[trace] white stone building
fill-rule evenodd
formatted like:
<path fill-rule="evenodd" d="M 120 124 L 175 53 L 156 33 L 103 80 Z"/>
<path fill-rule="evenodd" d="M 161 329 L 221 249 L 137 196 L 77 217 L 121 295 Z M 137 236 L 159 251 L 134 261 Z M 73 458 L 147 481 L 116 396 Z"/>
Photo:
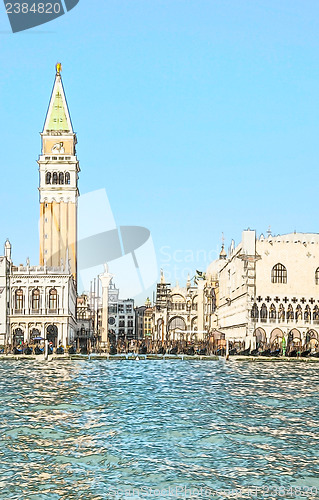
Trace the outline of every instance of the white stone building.
<path fill-rule="evenodd" d="M 242 235 L 242 240 L 237 246 L 232 242 L 228 255 L 223 262 L 216 261 L 207 268 L 207 276 L 217 271 L 218 285 L 217 291 L 218 299 L 218 306 L 216 311 L 218 328 L 226 334 L 226 338 L 231 341 L 245 341 L 245 347 L 255 348 L 256 344 L 280 348 L 283 337 L 300 346 L 306 344 L 311 347 L 316 347 L 319 339 L 319 234 L 296 233 L 274 236 L 270 235 L 266 238 L 262 235 L 257 239 L 255 231 L 247 229 Z"/>
<path fill-rule="evenodd" d="M 76 293 L 71 271 L 62 267 L 30 266 L 29 262 L 24 266 L 14 266 L 11 260 L 11 244 L 7 241 L 5 245 L 5 256 L 0 258 L 0 279 L 1 283 L 0 294 L 0 344 L 14 346 L 21 342 L 32 343 L 34 338 L 46 338 L 56 346 L 61 342 L 64 346 L 74 341 L 76 326 Z"/>

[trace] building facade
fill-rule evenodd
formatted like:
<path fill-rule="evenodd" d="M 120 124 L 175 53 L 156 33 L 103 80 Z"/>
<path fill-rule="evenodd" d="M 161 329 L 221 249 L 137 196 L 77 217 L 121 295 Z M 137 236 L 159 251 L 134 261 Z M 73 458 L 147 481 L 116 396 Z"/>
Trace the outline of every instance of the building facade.
<path fill-rule="evenodd" d="M 135 324 L 134 299 L 126 299 L 124 300 L 119 298 L 119 289 L 117 289 L 115 285 L 111 280 L 108 293 L 108 319 L 109 329 L 108 331 L 110 340 L 114 339 L 119 340 L 127 340 L 129 341 L 135 339 Z"/>
<path fill-rule="evenodd" d="M 164 273 L 162 271 L 160 283 L 157 286 L 155 311 L 154 316 L 153 339 L 160 342 L 171 341 L 169 342 L 179 341 L 194 342 L 206 340 L 213 326 L 214 318 L 215 300 L 214 296 L 215 292 L 210 280 L 206 280 L 205 275 L 201 276 L 197 276 L 197 283 L 193 286 L 189 278 L 185 287 L 180 287 L 178 283 L 173 287 L 165 281 Z"/>
<path fill-rule="evenodd" d="M 226 333 L 226 338 L 233 342 L 244 342 L 246 348 L 260 346 L 280 347 L 283 338 L 301 346 L 307 344 L 318 345 L 319 335 L 319 234 L 296 233 L 274 236 L 270 234 L 265 238 L 262 234 L 258 239 L 255 231 L 249 229 L 242 232 L 242 240 L 237 246 L 232 242 L 228 255 L 218 272 L 218 291 L 219 301 L 217 311 L 218 328 Z"/>

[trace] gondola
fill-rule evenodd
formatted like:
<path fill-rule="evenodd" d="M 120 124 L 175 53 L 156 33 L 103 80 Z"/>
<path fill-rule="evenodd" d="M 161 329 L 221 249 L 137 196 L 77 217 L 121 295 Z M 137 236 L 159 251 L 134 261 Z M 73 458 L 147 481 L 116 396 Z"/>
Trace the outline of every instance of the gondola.
<path fill-rule="evenodd" d="M 177 347 L 174 347 L 169 350 L 169 354 L 174 355 L 176 355 L 178 350 Z"/>
<path fill-rule="evenodd" d="M 238 355 L 241 356 L 248 356 L 250 353 L 250 348 L 244 350 L 239 352 Z"/>
<path fill-rule="evenodd" d="M 166 353 L 166 349 L 162 346 L 158 349 L 157 354 L 160 354 L 164 355 Z"/>
<path fill-rule="evenodd" d="M 195 354 L 195 351 L 193 346 L 190 346 L 188 349 L 187 347 L 183 349 L 183 354 L 189 355 L 192 356 Z"/>
<path fill-rule="evenodd" d="M 117 354 L 117 350 L 115 346 L 113 345 L 111 345 L 110 348 L 110 355 L 115 355 Z"/>
<path fill-rule="evenodd" d="M 235 348 L 233 348 L 229 350 L 229 355 L 237 355 L 237 349 Z"/>
<path fill-rule="evenodd" d="M 269 355 L 272 357 L 277 357 L 279 356 L 281 351 L 279 350 L 281 349 L 277 349 L 273 351 L 271 351 Z"/>
<path fill-rule="evenodd" d="M 22 354 L 22 350 L 17 348 L 18 347 L 14 347 L 13 352 L 16 356 L 17 355 Z"/>
<path fill-rule="evenodd" d="M 289 351 L 288 355 L 287 353 L 288 357 L 297 357 L 297 353 L 298 354 L 296 349 L 292 349 L 294 350 Z"/>
<path fill-rule="evenodd" d="M 29 355 L 31 355 L 33 351 L 32 352 L 32 348 L 28 346 L 25 350 L 24 353 L 24 354 Z"/>
<path fill-rule="evenodd" d="M 319 352 L 314 352 L 316 353 L 311 353 L 310 356 L 312 357 L 319 358 Z"/>
<path fill-rule="evenodd" d="M 198 351 L 198 355 L 206 355 L 207 353 L 207 348 L 202 348 L 204 349 L 199 349 Z"/>
<path fill-rule="evenodd" d="M 301 357 L 308 357 L 311 351 L 312 350 L 306 350 L 301 353 Z"/>
<path fill-rule="evenodd" d="M 258 356 L 259 354 L 259 350 L 257 349 L 255 349 L 251 351 L 250 354 L 252 356 Z"/>
<path fill-rule="evenodd" d="M 267 349 L 263 351 L 260 353 L 260 356 L 270 356 L 271 354 L 271 349 Z"/>
<path fill-rule="evenodd" d="M 60 355 L 64 354 L 64 348 L 61 346 L 59 346 L 56 350 L 56 354 Z"/>
<path fill-rule="evenodd" d="M 68 352 L 70 355 L 75 354 L 76 354 L 76 350 L 74 346 L 71 346 L 68 351 Z"/>
<path fill-rule="evenodd" d="M 139 352 L 137 353 L 142 354 L 147 354 L 147 347 L 144 345 L 139 348 Z"/>
<path fill-rule="evenodd" d="M 43 349 L 40 349 L 39 346 L 36 346 L 34 350 L 34 354 L 37 355 L 43 354 Z"/>

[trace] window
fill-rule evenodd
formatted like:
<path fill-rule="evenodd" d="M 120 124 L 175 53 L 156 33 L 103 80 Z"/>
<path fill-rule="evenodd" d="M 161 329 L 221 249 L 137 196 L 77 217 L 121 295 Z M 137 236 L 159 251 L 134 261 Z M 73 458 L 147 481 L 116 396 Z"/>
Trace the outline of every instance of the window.
<path fill-rule="evenodd" d="M 40 304 L 40 293 L 38 289 L 34 289 L 32 293 L 32 309 L 35 310 L 39 310 Z"/>
<path fill-rule="evenodd" d="M 280 304 L 279 309 L 278 317 L 279 321 L 284 321 L 285 319 L 285 312 L 284 308 L 282 304 Z"/>
<path fill-rule="evenodd" d="M 15 294 L 15 309 L 18 310 L 22 310 L 23 308 L 23 291 L 22 289 L 18 289 Z"/>
<path fill-rule="evenodd" d="M 65 184 L 70 185 L 70 174 L 71 173 L 67 172 L 65 174 Z"/>
<path fill-rule="evenodd" d="M 56 310 L 57 308 L 57 290 L 55 289 L 51 289 L 49 293 L 49 309 L 52 310 Z"/>
<path fill-rule="evenodd" d="M 287 321 L 293 321 L 294 319 L 294 314 L 293 309 L 291 304 L 289 304 L 287 312 Z"/>
<path fill-rule="evenodd" d="M 269 319 L 271 320 L 275 320 L 276 318 L 276 309 L 274 305 L 275 304 L 271 304 L 269 312 Z"/>
<path fill-rule="evenodd" d="M 266 322 L 267 320 L 267 308 L 265 304 L 263 302 L 260 312 L 260 316 L 261 322 Z"/>
<path fill-rule="evenodd" d="M 255 303 L 252 308 L 251 311 L 251 318 L 257 320 L 259 315 L 257 304 Z"/>
<path fill-rule="evenodd" d="M 287 272 L 286 267 L 279 263 L 272 268 L 271 275 L 271 282 L 274 283 L 287 283 Z"/>
<path fill-rule="evenodd" d="M 48 172 L 46 174 L 46 184 L 50 184 L 51 182 L 51 174 L 52 173 Z"/>
<path fill-rule="evenodd" d="M 52 183 L 53 184 L 58 184 L 58 176 L 57 172 L 53 172 Z"/>
<path fill-rule="evenodd" d="M 299 304 L 296 308 L 295 317 L 296 321 L 302 320 L 302 309 L 300 305 Z"/>
<path fill-rule="evenodd" d="M 318 267 L 315 272 L 315 284 L 318 285 L 319 285 L 319 267 Z"/>
<path fill-rule="evenodd" d="M 305 323 L 306 322 L 310 322 L 311 320 L 311 310 L 308 304 L 305 309 L 304 316 Z"/>
<path fill-rule="evenodd" d="M 64 184 L 64 174 L 65 173 L 61 172 L 59 174 L 59 184 Z"/>

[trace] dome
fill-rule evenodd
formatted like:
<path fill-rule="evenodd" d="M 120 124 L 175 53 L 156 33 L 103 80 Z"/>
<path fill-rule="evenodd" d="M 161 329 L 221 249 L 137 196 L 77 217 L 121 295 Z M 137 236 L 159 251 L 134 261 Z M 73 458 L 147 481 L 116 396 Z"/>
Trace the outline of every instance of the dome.
<path fill-rule="evenodd" d="M 214 279 L 212 280 L 217 280 L 218 278 L 219 273 L 222 267 L 224 267 L 225 263 L 225 260 L 223 259 L 217 259 L 213 261 L 212 261 L 207 268 L 206 273 L 206 275 Z"/>

